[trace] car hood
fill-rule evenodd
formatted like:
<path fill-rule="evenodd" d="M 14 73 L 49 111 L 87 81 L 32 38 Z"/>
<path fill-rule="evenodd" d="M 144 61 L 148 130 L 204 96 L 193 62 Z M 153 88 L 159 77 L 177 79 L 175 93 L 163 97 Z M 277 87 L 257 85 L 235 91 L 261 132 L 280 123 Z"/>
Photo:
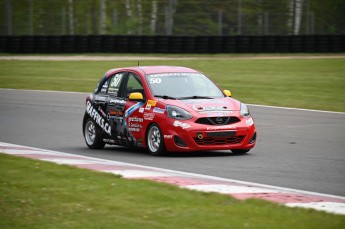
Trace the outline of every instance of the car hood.
<path fill-rule="evenodd" d="M 166 106 L 167 105 L 172 105 L 180 107 L 185 109 L 192 113 L 196 112 L 200 113 L 217 112 L 228 112 L 239 111 L 240 109 L 240 102 L 232 98 L 228 97 L 223 97 L 225 98 L 209 99 L 199 99 L 177 100 L 165 100 L 161 101 L 164 102 Z"/>

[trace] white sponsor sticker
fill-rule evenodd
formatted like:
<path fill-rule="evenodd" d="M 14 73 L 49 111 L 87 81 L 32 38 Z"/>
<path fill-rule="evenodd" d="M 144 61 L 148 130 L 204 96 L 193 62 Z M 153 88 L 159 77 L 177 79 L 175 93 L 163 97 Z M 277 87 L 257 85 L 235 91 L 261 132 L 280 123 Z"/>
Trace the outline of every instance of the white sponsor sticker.
<path fill-rule="evenodd" d="M 88 100 L 87 102 L 86 111 L 90 116 L 107 134 L 111 135 L 111 127 L 102 117 L 92 105 Z"/>
<path fill-rule="evenodd" d="M 176 120 L 175 122 L 174 120 L 173 126 L 177 127 L 181 127 L 182 129 L 186 129 L 191 127 L 191 125 L 190 124 L 181 122 Z"/>

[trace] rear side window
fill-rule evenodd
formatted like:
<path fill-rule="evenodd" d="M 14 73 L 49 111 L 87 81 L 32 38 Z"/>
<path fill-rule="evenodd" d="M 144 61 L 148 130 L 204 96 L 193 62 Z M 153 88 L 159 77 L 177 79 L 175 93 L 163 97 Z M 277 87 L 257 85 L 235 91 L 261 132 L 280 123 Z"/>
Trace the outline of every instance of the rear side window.
<path fill-rule="evenodd" d="M 119 93 L 121 83 L 124 77 L 124 73 L 118 73 L 111 77 L 111 78 L 109 82 L 109 85 L 107 85 L 108 89 L 107 93 L 113 95 L 118 96 L 118 91 Z"/>
<path fill-rule="evenodd" d="M 99 91 L 102 93 L 106 93 L 107 89 L 108 89 L 109 81 L 108 79 L 105 83 L 104 81 L 104 85 L 103 83 L 101 90 Z"/>

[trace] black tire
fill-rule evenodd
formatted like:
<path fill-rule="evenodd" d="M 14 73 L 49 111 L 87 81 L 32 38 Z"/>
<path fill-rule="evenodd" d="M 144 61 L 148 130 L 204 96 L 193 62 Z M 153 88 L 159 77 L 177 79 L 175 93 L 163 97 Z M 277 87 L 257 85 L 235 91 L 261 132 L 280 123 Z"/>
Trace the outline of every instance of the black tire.
<path fill-rule="evenodd" d="M 238 155 L 243 155 L 250 151 L 249 149 L 234 149 L 232 150 L 231 150 L 233 154 Z"/>
<path fill-rule="evenodd" d="M 87 146 L 91 149 L 100 149 L 104 148 L 105 144 L 102 140 L 100 136 L 100 131 L 97 125 L 92 118 L 88 118 L 85 122 L 83 130 L 84 138 Z"/>
<path fill-rule="evenodd" d="M 166 152 L 164 141 L 164 137 L 160 128 L 157 124 L 153 123 L 148 127 L 148 130 L 146 136 L 146 140 L 147 148 L 150 154 L 156 156 L 160 156 L 165 154 Z"/>

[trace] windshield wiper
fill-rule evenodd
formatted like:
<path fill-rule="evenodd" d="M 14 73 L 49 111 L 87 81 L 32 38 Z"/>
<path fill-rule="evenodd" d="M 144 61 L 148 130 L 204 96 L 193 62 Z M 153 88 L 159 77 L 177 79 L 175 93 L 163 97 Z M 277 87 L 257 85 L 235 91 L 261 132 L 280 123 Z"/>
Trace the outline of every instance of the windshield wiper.
<path fill-rule="evenodd" d="M 154 97 L 163 98 L 164 99 L 168 99 L 177 100 L 177 98 L 165 95 L 154 95 Z"/>
<path fill-rule="evenodd" d="M 182 97 L 178 98 L 182 100 L 185 99 L 215 99 L 212 97 L 202 96 L 198 96 L 194 95 L 196 96 Z"/>

